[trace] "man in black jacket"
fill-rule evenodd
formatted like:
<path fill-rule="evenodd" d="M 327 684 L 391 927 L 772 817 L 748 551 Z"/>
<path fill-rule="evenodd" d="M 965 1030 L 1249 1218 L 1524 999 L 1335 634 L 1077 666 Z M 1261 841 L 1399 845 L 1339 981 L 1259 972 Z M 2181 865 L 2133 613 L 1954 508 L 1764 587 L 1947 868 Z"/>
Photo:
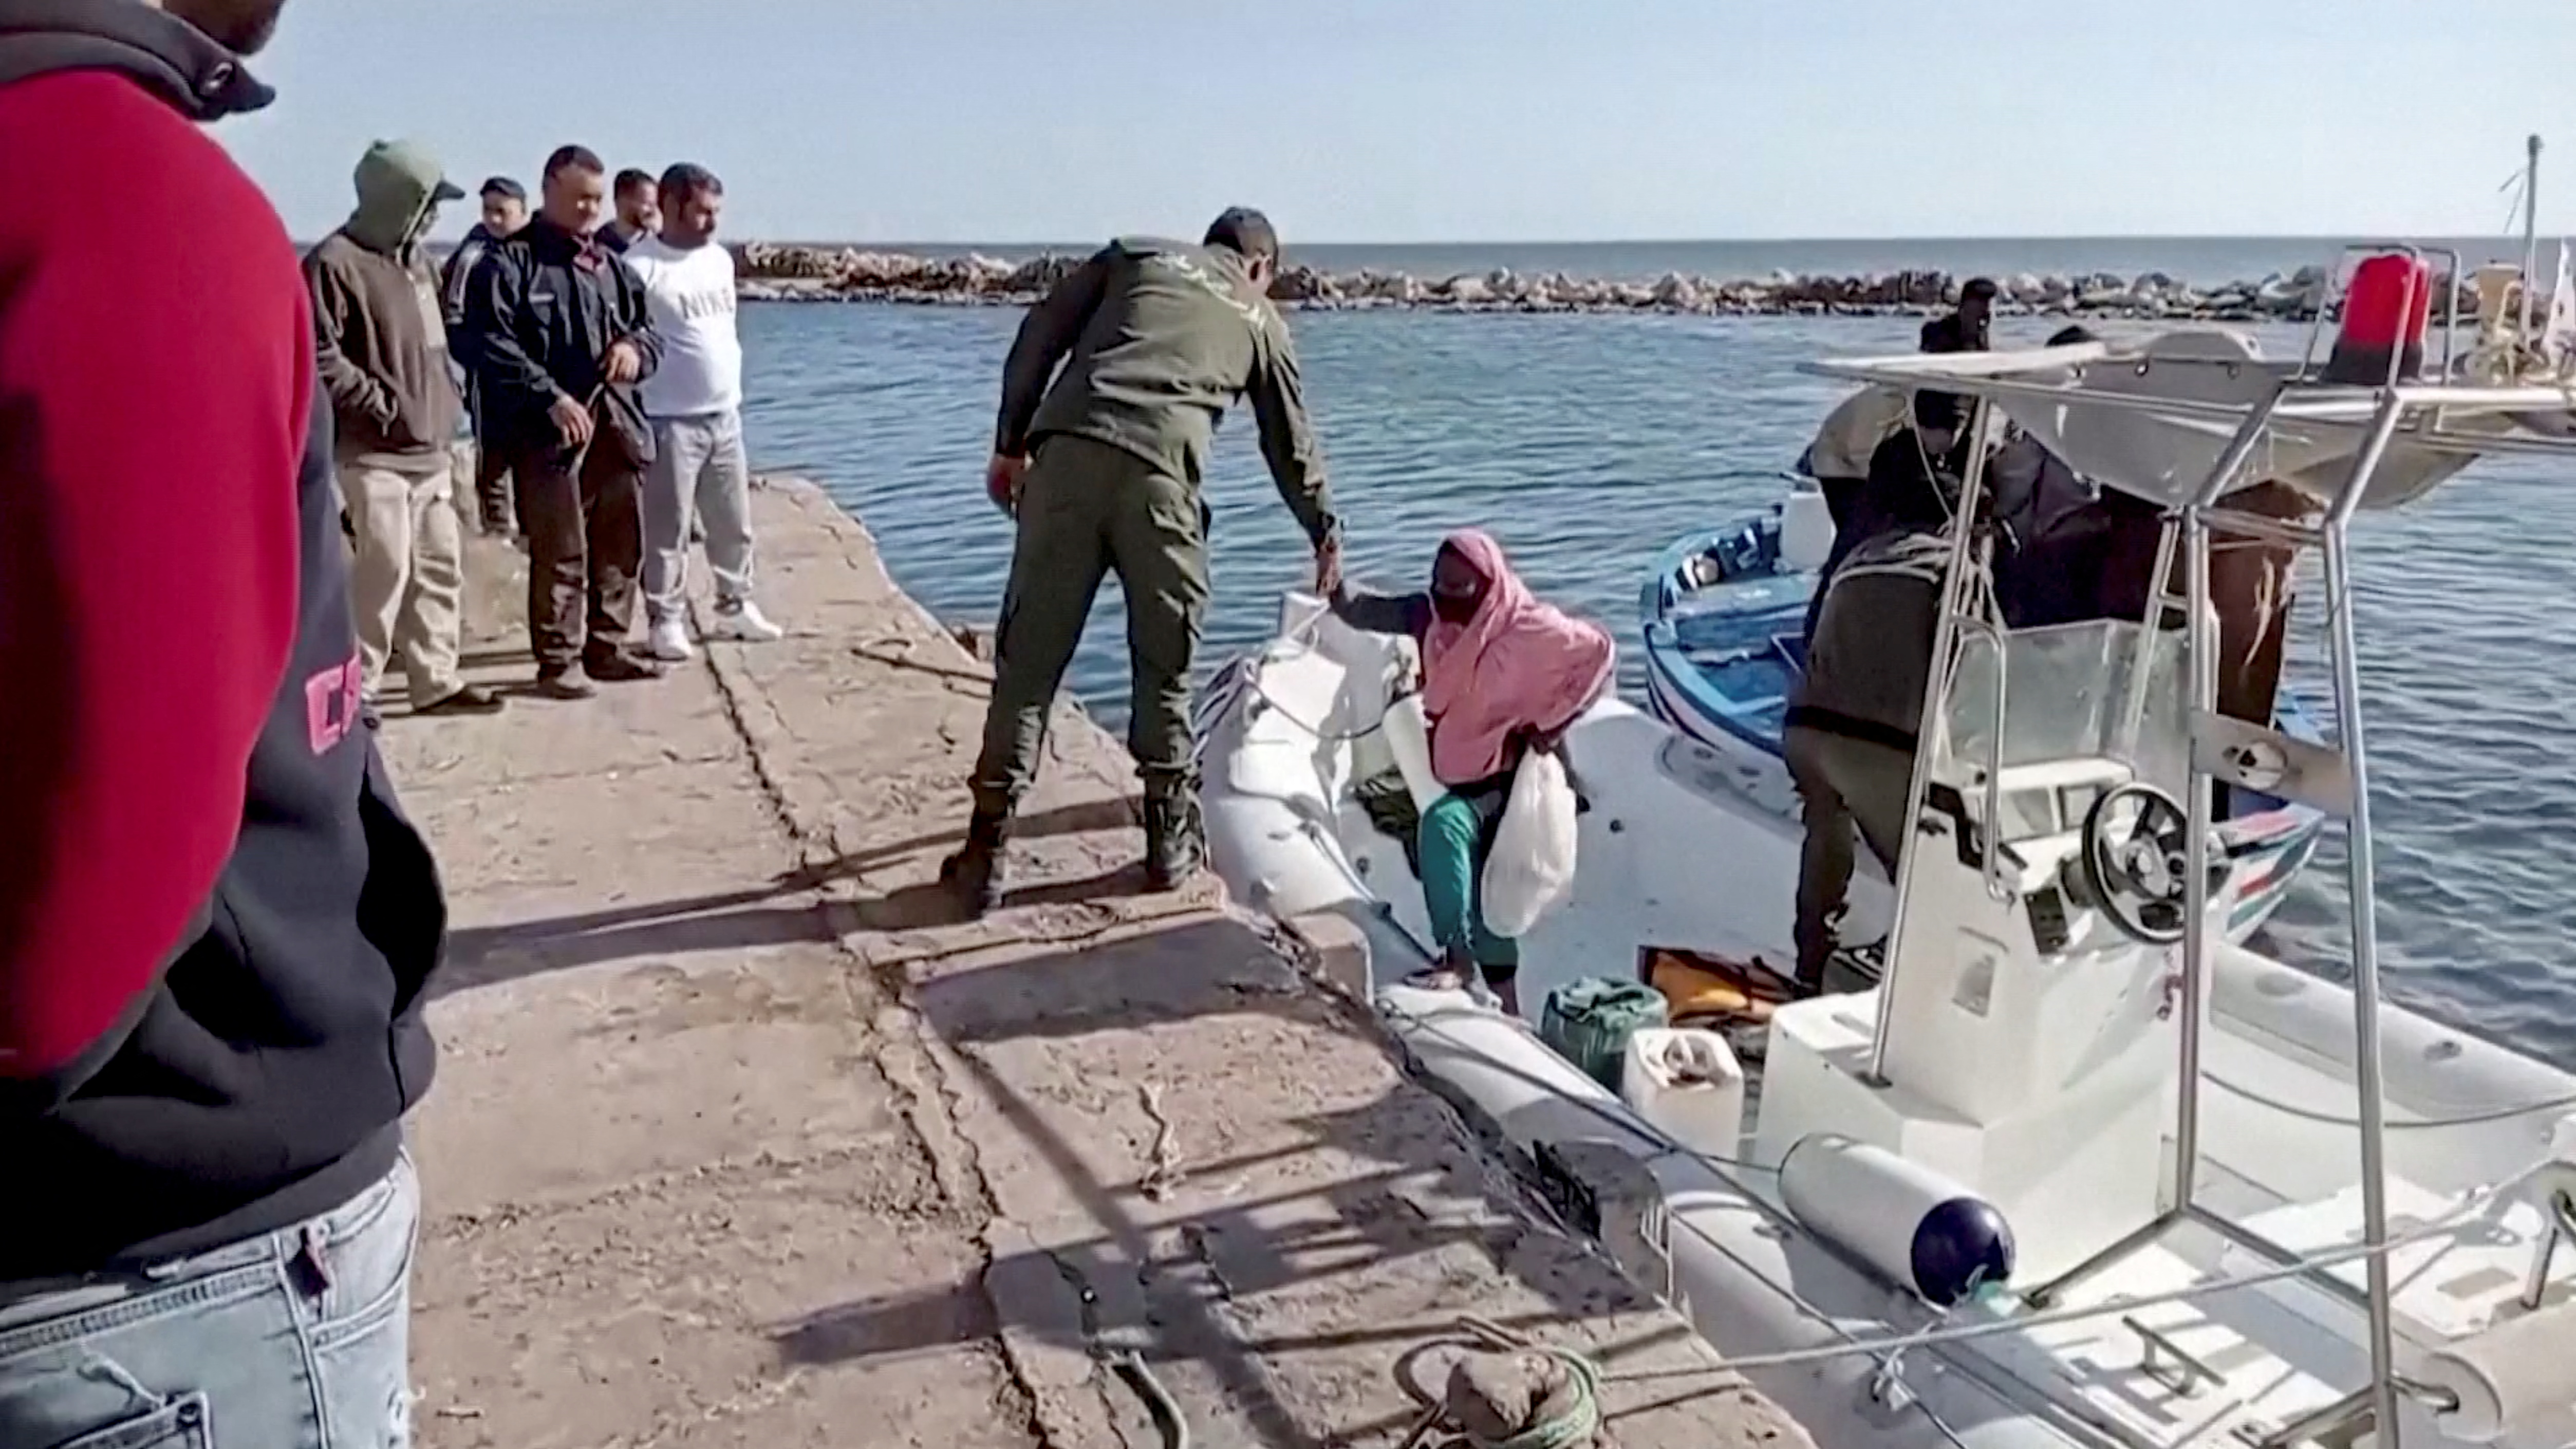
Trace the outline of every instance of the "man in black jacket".
<path fill-rule="evenodd" d="M 467 327 L 476 338 L 474 363 L 491 453 L 516 481 L 519 521 L 530 551 L 529 626 L 540 694 L 567 700 L 590 696 L 595 682 L 656 678 L 661 667 L 629 647 L 642 551 L 639 488 L 655 447 L 634 386 L 657 366 L 661 353 L 639 277 L 595 240 L 606 194 L 604 166 L 587 148 L 567 146 L 546 163 L 540 216 L 493 252 L 469 289 Z"/>
<path fill-rule="evenodd" d="M 480 218 L 446 260 L 440 278 L 443 318 L 451 333 L 463 326 L 469 284 L 480 262 L 498 245 L 524 228 L 529 219 L 525 189 L 512 178 L 496 176 L 485 179 L 480 192 Z M 450 337 L 451 350 L 455 350 L 455 338 Z M 461 358 L 466 355 L 462 350 L 455 352 Z"/>
<path fill-rule="evenodd" d="M 473 341 L 464 322 L 468 292 L 478 267 L 496 246 L 523 229 L 529 219 L 525 189 L 512 178 L 496 176 L 485 179 L 480 191 L 481 218 L 447 259 L 440 276 L 440 293 L 449 353 L 460 373 L 477 444 L 474 491 L 479 521 L 486 534 L 510 533 L 511 491 L 507 472 L 493 464 L 472 378 Z"/>

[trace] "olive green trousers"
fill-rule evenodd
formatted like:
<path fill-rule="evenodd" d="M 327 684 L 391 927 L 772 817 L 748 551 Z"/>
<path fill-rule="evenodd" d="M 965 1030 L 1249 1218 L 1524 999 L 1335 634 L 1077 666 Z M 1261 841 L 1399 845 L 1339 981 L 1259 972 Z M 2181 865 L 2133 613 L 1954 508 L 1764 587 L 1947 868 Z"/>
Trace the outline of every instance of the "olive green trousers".
<path fill-rule="evenodd" d="M 978 811 L 1007 816 L 1035 776 L 1053 703 L 1104 577 L 1115 572 L 1126 596 L 1132 696 L 1128 743 L 1150 796 L 1179 789 L 1192 780 L 1191 670 L 1209 599 L 1206 514 L 1197 487 L 1109 444 L 1078 436 L 1051 435 L 1041 443 L 1024 479 L 1017 511 L 1017 541 L 997 631 L 995 679 L 973 786 Z"/>

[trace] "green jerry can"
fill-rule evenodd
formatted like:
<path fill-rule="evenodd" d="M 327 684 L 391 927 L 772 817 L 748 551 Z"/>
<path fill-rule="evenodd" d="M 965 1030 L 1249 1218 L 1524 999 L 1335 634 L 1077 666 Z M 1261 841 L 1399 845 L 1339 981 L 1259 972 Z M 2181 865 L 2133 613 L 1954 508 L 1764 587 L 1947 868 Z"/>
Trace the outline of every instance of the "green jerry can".
<path fill-rule="evenodd" d="M 1541 1041 L 1613 1092 L 1619 1092 L 1628 1040 L 1639 1030 L 1667 1025 L 1667 1001 L 1661 993 L 1641 981 L 1594 977 L 1582 979 L 1550 992 L 1544 1004 L 1540 1026 Z"/>

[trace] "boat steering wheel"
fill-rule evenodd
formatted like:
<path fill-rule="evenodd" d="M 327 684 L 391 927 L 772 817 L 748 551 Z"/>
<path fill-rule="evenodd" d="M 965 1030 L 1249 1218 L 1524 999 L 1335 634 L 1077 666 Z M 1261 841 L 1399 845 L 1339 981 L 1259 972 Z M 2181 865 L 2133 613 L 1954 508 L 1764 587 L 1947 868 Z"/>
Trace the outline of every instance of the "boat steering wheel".
<path fill-rule="evenodd" d="M 2149 945 L 2170 945 L 2184 938 L 2186 924 L 2187 816 L 2177 801 L 2154 785 L 2133 781 L 2105 792 L 2086 815 L 2081 856 L 2085 880 L 2098 905 L 2122 933 Z"/>

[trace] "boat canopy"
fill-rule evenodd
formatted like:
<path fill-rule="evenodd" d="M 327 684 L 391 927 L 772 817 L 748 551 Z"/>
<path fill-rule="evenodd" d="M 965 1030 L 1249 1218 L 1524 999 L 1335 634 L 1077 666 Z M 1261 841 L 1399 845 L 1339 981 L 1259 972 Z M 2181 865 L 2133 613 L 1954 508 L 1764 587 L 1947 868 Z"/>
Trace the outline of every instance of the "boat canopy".
<path fill-rule="evenodd" d="M 2386 456 L 2367 478 L 2359 507 L 2390 509 L 2422 496 L 2481 456 L 2512 453 L 2576 454 L 2576 380 L 2496 386 L 2407 380 L 2386 387 L 2323 382 L 2305 360 L 2266 360 L 2252 336 L 2205 326 L 2138 338 L 1985 353 L 1916 354 L 1817 361 L 1803 366 L 1810 373 L 1911 391 L 1936 390 L 1987 401 L 2076 470 L 2111 488 L 2177 510 L 2200 494 L 2241 429 L 2268 408 L 2268 420 L 2246 468 L 2234 472 L 2226 492 L 2272 480 L 2285 481 L 2329 508 L 2337 501 L 2383 410 L 2398 412 Z"/>

